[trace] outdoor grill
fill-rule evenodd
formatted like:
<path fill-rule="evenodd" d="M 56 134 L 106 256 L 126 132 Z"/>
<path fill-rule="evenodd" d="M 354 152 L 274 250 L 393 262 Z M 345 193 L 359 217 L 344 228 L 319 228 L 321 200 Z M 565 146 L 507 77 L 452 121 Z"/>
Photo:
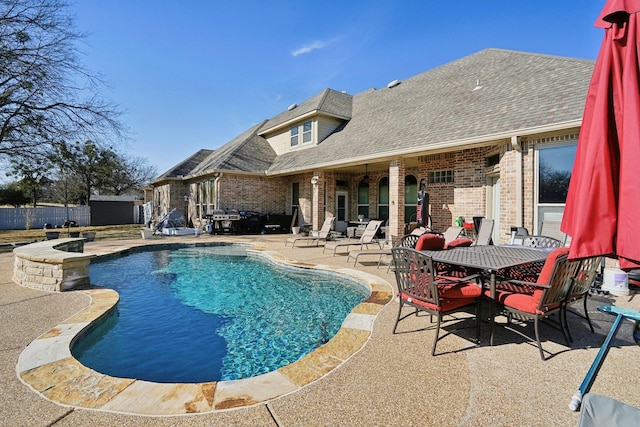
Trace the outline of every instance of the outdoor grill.
<path fill-rule="evenodd" d="M 237 210 L 214 210 L 212 214 L 204 215 L 211 222 L 213 222 L 212 233 L 227 232 L 237 232 L 238 228 L 238 223 L 240 220 L 240 215 Z"/>

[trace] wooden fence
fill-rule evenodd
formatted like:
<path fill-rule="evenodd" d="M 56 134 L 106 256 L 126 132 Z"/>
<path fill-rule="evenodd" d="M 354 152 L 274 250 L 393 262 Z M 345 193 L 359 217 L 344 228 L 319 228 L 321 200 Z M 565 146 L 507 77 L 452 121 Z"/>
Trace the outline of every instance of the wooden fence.
<path fill-rule="evenodd" d="M 89 206 L 79 206 L 75 207 L 48 207 L 26 208 L 0 208 L 0 230 L 9 230 L 32 229 L 44 228 L 45 224 L 49 224 L 54 227 L 63 225 L 68 220 L 75 221 L 78 226 L 89 226 L 91 215 Z"/>

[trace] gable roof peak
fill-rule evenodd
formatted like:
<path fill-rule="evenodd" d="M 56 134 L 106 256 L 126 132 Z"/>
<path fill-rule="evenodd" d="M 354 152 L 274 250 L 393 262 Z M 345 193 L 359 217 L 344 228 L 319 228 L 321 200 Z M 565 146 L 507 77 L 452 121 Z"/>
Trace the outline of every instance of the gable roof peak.
<path fill-rule="evenodd" d="M 326 88 L 300 104 L 292 104 L 287 110 L 282 112 L 271 119 L 266 123 L 260 131 L 261 135 L 274 130 L 314 113 L 320 113 L 346 120 L 351 119 L 352 100 L 352 96 L 345 91 L 341 92 L 330 88 Z"/>

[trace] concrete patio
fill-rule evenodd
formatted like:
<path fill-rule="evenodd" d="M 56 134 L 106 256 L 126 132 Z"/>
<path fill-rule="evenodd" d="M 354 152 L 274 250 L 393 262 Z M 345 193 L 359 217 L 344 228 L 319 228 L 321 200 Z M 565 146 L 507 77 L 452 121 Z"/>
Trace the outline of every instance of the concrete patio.
<path fill-rule="evenodd" d="M 88 296 L 80 292 L 51 293 L 20 287 L 13 282 L 13 253 L 0 254 L 0 371 L 0 415 L 5 426 L 198 426 L 202 425 L 293 426 L 424 426 L 429 425 L 452 426 L 576 426 L 579 415 L 568 410 L 568 403 L 584 377 L 614 319 L 597 311 L 597 305 L 617 305 L 640 310 L 640 295 L 634 298 L 599 295 L 589 298 L 589 310 L 597 332 L 592 334 L 583 320 L 571 315 L 569 320 L 574 338 L 573 347 L 566 347 L 559 332 L 547 327 L 542 328 L 543 347 L 553 355 L 548 361 L 542 361 L 535 346 L 511 332 L 498 328 L 494 347 L 488 346 L 488 326 L 483 324 L 481 345 L 477 346 L 465 339 L 466 331 L 450 335 L 438 343 L 438 355 L 432 358 L 429 353 L 433 332 L 427 317 L 411 318 L 401 323 L 398 334 L 391 334 L 397 311 L 397 303 L 394 299 L 379 312 L 370 338 L 362 349 L 329 374 L 293 393 L 249 407 L 197 415 L 150 417 L 82 409 L 60 405 L 45 399 L 25 385 L 16 374 L 18 357 L 27 345 L 54 326 L 77 313 L 89 304 Z M 632 338 L 632 322 L 624 322 L 591 391 L 612 397 L 640 408 L 640 394 L 634 367 L 640 362 L 640 350 Z M 322 254 L 322 247 L 285 247 L 283 234 L 258 236 L 232 236 L 164 237 L 161 242 L 204 240 L 258 242 L 292 260 L 350 268 L 345 255 Z M 126 241 L 98 241 L 85 244 L 85 253 L 106 253 L 149 242 L 143 239 Z M 394 276 L 372 262 L 355 268 L 383 278 L 395 287 Z"/>

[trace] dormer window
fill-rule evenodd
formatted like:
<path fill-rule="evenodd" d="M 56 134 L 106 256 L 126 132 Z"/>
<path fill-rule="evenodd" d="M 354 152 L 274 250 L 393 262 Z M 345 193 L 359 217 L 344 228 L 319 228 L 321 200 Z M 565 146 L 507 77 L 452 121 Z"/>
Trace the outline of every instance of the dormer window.
<path fill-rule="evenodd" d="M 312 141 L 312 121 L 308 121 L 303 123 L 303 129 L 302 140 L 303 144 L 308 143 Z"/>
<path fill-rule="evenodd" d="M 300 143 L 300 132 L 302 135 L 302 144 L 310 143 L 313 141 L 312 130 L 312 121 L 310 120 L 305 122 L 301 125 L 295 126 L 290 129 L 290 147 L 297 147 Z"/>

